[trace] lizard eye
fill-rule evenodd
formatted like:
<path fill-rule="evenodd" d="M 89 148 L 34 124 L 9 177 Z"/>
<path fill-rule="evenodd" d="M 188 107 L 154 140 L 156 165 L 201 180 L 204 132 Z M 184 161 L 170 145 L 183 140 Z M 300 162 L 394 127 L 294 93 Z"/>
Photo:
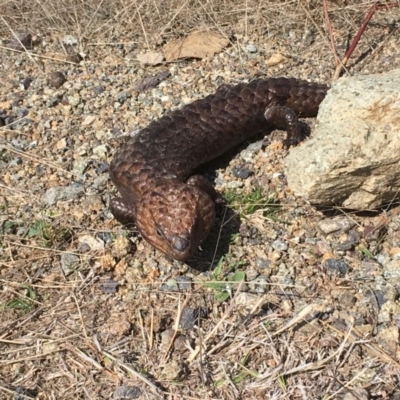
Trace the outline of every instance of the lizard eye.
<path fill-rule="evenodd" d="M 157 224 L 156 226 L 156 232 L 157 236 L 162 237 L 164 237 L 163 232 L 161 229 Z"/>

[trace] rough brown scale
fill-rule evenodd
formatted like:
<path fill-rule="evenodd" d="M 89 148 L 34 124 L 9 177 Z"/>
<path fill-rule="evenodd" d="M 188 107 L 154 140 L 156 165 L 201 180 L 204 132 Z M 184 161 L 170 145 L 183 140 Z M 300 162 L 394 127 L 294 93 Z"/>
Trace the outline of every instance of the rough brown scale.
<path fill-rule="evenodd" d="M 265 131 L 278 128 L 288 130 L 288 143 L 297 142 L 300 138 L 300 125 L 296 117 L 315 117 L 328 88 L 326 85 L 285 78 L 270 78 L 232 86 L 221 86 L 215 93 L 168 114 L 149 124 L 117 151 L 110 166 L 110 177 L 123 197 L 111 200 L 110 207 L 115 217 L 124 224 L 135 224 L 145 239 L 157 248 L 172 258 L 184 261 L 195 251 L 210 231 L 215 215 L 214 202 L 219 198 L 211 184 L 199 175 L 191 176 L 197 167 L 217 157 L 248 138 Z"/>

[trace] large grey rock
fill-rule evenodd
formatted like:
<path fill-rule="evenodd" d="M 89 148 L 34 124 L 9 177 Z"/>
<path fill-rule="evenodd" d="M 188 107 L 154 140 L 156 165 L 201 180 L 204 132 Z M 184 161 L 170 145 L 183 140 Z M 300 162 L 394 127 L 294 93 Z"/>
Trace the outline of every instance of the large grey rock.
<path fill-rule="evenodd" d="M 334 84 L 320 107 L 315 131 L 311 139 L 292 149 L 286 160 L 286 170 L 289 186 L 295 194 L 303 197 L 311 203 L 321 205 L 335 204 L 354 209 L 371 209 L 391 201 L 400 196 L 400 69 L 385 74 L 367 75 L 341 79 Z"/>

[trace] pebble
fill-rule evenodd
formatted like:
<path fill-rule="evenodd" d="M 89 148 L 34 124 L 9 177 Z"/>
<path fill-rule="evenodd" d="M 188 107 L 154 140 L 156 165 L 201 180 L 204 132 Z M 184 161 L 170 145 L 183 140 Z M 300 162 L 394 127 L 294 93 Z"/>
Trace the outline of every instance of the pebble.
<path fill-rule="evenodd" d="M 90 162 L 90 160 L 86 157 L 80 157 L 74 160 L 73 169 L 74 174 L 80 177 L 83 175 L 87 168 Z"/>
<path fill-rule="evenodd" d="M 235 305 L 240 307 L 244 307 L 246 309 L 250 311 L 259 303 L 260 298 L 258 294 L 247 293 L 245 292 L 241 292 L 234 297 Z"/>
<path fill-rule="evenodd" d="M 118 286 L 118 282 L 114 280 L 107 280 L 107 281 L 103 283 L 102 288 L 103 293 L 108 294 L 113 294 L 117 292 Z"/>
<path fill-rule="evenodd" d="M 236 166 L 232 168 L 232 175 L 237 178 L 243 179 L 247 179 L 250 175 L 251 174 L 251 170 L 249 168 L 245 167 L 242 167 Z"/>
<path fill-rule="evenodd" d="M 253 266 L 248 266 L 250 267 L 247 267 L 245 272 L 246 274 L 246 281 L 250 281 L 256 278 L 259 274 L 256 268 L 251 267 Z"/>
<path fill-rule="evenodd" d="M 94 236 L 87 234 L 85 234 L 78 237 L 78 245 L 83 244 L 84 244 L 89 247 L 89 249 L 93 251 L 100 250 L 104 249 L 104 242 L 98 238 L 95 238 Z"/>
<path fill-rule="evenodd" d="M 59 201 L 64 201 L 76 199 L 85 192 L 82 184 L 76 182 L 69 186 L 63 187 L 55 187 L 48 189 L 45 193 L 43 197 L 44 202 L 49 205 L 53 205 Z"/>
<path fill-rule="evenodd" d="M 169 278 L 160 288 L 160 290 L 165 291 L 179 291 L 179 287 L 177 282 L 175 278 Z"/>
<path fill-rule="evenodd" d="M 123 400 L 136 399 L 140 397 L 142 393 L 141 389 L 137 386 L 133 386 L 123 385 L 124 386 L 120 386 L 114 391 L 113 395 L 113 399 Z"/>
<path fill-rule="evenodd" d="M 61 254 L 61 267 L 65 275 L 69 275 L 70 274 L 79 268 L 80 264 L 80 257 L 74 254 L 65 252 Z"/>
<path fill-rule="evenodd" d="M 279 251 L 273 251 L 270 255 L 270 257 L 269 255 L 271 261 L 274 262 L 278 261 L 282 257 L 282 253 Z"/>
<path fill-rule="evenodd" d="M 66 61 L 73 62 L 71 63 L 79 64 L 83 59 L 83 57 L 78 53 L 75 52 L 70 54 L 66 57 Z"/>
<path fill-rule="evenodd" d="M 93 86 L 93 91 L 94 91 L 96 95 L 100 95 L 100 94 L 104 93 L 105 90 L 105 86 L 103 85 L 98 85 L 94 87 Z"/>
<path fill-rule="evenodd" d="M 250 43 L 245 46 L 245 50 L 249 53 L 255 53 L 259 50 L 258 49 L 254 44 Z"/>
<path fill-rule="evenodd" d="M 383 275 L 385 279 L 389 279 L 398 278 L 400 277 L 400 259 L 395 259 L 397 260 L 392 260 L 384 264 Z"/>
<path fill-rule="evenodd" d="M 109 171 L 109 164 L 103 161 L 101 161 L 101 162 L 97 164 L 96 169 L 96 173 L 100 175 L 101 174 L 108 173 Z"/>
<path fill-rule="evenodd" d="M 288 247 L 288 243 L 280 239 L 276 239 L 272 244 L 272 248 L 273 246 L 274 250 L 281 251 L 287 251 Z"/>
<path fill-rule="evenodd" d="M 257 257 L 256 262 L 257 267 L 264 269 L 270 268 L 271 264 L 271 260 L 260 258 L 258 258 Z"/>
<path fill-rule="evenodd" d="M 80 96 L 78 95 L 71 95 L 73 96 L 68 96 L 67 99 L 70 106 L 76 107 L 80 104 L 82 100 Z"/>
<path fill-rule="evenodd" d="M 330 258 L 325 261 L 325 262 L 321 265 L 329 271 L 327 272 L 339 273 L 340 275 L 344 275 L 348 272 L 349 268 L 348 264 L 344 261 L 340 259 Z"/>
<path fill-rule="evenodd" d="M 318 223 L 318 228 L 326 235 L 331 233 L 346 232 L 352 228 L 355 224 L 355 221 L 352 220 L 346 217 L 335 217 L 337 218 L 327 219 L 323 220 Z"/>
<path fill-rule="evenodd" d="M 77 38 L 72 35 L 66 35 L 62 38 L 62 42 L 66 45 L 69 46 L 73 46 L 78 44 L 78 42 Z"/>
<path fill-rule="evenodd" d="M 248 282 L 250 292 L 254 292 L 259 294 L 263 294 L 268 292 L 269 290 L 270 282 L 267 276 L 259 276 L 258 277 Z"/>
<path fill-rule="evenodd" d="M 95 236 L 97 238 L 107 245 L 112 244 L 114 241 L 114 237 L 111 232 L 97 232 Z"/>
<path fill-rule="evenodd" d="M 53 71 L 48 77 L 48 82 L 49 86 L 54 88 L 57 89 L 61 87 L 66 81 L 66 77 L 65 76 L 62 72 L 58 71 Z"/>
<path fill-rule="evenodd" d="M 208 312 L 206 308 L 195 308 L 185 307 L 182 311 L 182 313 L 180 323 L 182 329 L 185 330 L 189 330 L 193 329 L 195 325 L 198 325 L 200 320 L 206 318 L 208 314 Z"/>
<path fill-rule="evenodd" d="M 187 291 L 191 290 L 192 286 L 192 278 L 191 278 L 187 276 L 184 275 L 177 277 L 176 280 L 178 287 L 179 290 L 182 291 Z"/>
<path fill-rule="evenodd" d="M 107 145 L 106 144 L 102 144 L 93 148 L 93 156 L 94 156 L 100 159 L 106 159 L 108 152 L 109 154 L 109 149 Z"/>
<path fill-rule="evenodd" d="M 13 35 L 11 39 L 7 44 L 7 46 L 16 50 L 23 51 L 26 49 L 31 49 L 33 46 L 32 34 L 25 32 L 24 33 L 18 34 L 16 39 Z"/>

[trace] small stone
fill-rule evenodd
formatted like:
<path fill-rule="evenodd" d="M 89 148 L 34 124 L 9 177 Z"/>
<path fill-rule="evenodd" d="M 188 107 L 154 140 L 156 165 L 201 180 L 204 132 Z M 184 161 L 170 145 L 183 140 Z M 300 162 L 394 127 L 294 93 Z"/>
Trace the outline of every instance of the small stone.
<path fill-rule="evenodd" d="M 82 125 L 84 126 L 88 126 L 92 124 L 96 119 L 96 116 L 92 115 L 88 115 L 88 117 L 87 115 L 83 121 L 82 120 Z"/>
<path fill-rule="evenodd" d="M 97 238 L 93 237 L 92 235 L 87 234 L 80 236 L 78 239 L 78 243 L 81 244 L 86 244 L 92 251 L 105 249 L 104 248 L 104 242 L 103 242 Z"/>
<path fill-rule="evenodd" d="M 179 291 L 179 288 L 176 279 L 172 278 L 170 279 L 169 279 L 161 286 L 160 290 L 165 291 Z"/>
<path fill-rule="evenodd" d="M 122 104 L 126 102 L 127 99 L 131 97 L 131 94 L 127 91 L 123 91 L 119 93 L 118 93 L 116 97 L 116 100 L 120 103 Z"/>
<path fill-rule="evenodd" d="M 249 53 L 255 53 L 259 50 L 258 49 L 253 43 L 250 43 L 245 46 L 245 50 Z"/>
<path fill-rule="evenodd" d="M 24 90 L 27 90 L 33 81 L 34 80 L 30 77 L 26 77 L 23 81 L 22 83 Z"/>
<path fill-rule="evenodd" d="M 96 173 L 100 175 L 101 174 L 103 174 L 109 172 L 109 164 L 103 161 L 99 162 L 96 168 Z"/>
<path fill-rule="evenodd" d="M 329 258 L 321 265 L 328 270 L 328 272 L 339 273 L 340 275 L 344 275 L 348 272 L 349 268 L 348 264 L 342 260 L 341 259 Z"/>
<path fill-rule="evenodd" d="M 72 185 L 64 187 L 55 187 L 48 189 L 43 197 L 43 201 L 49 205 L 53 205 L 59 201 L 63 201 L 72 200 L 77 198 L 84 193 L 83 185 L 79 183 L 73 183 Z"/>
<path fill-rule="evenodd" d="M 395 259 L 386 263 L 384 266 L 383 273 L 384 278 L 388 279 L 392 279 L 399 278 L 400 276 L 400 261 L 399 259 Z"/>
<path fill-rule="evenodd" d="M 116 127 L 115 126 L 112 130 L 112 134 L 114 137 L 118 137 L 122 135 L 123 135 L 123 133 L 120 128 Z"/>
<path fill-rule="evenodd" d="M 104 92 L 105 91 L 105 87 L 103 85 L 99 85 L 97 86 L 96 86 L 93 88 L 94 92 L 98 95 Z"/>
<path fill-rule="evenodd" d="M 114 241 L 113 250 L 117 257 L 121 258 L 129 253 L 131 247 L 130 242 L 126 237 L 122 236 L 118 236 Z"/>
<path fill-rule="evenodd" d="M 76 159 L 75 160 L 73 166 L 73 171 L 76 175 L 81 176 L 83 175 L 87 168 L 90 162 L 90 160 L 86 157 L 80 157 Z"/>
<path fill-rule="evenodd" d="M 259 274 L 256 268 L 250 267 L 249 266 L 246 270 L 246 280 L 251 281 L 257 278 Z"/>
<path fill-rule="evenodd" d="M 388 313 L 392 315 L 396 315 L 400 314 L 400 304 L 397 303 L 397 302 L 390 300 L 388 300 L 383 304 L 381 309 L 383 312 L 387 311 Z"/>
<path fill-rule="evenodd" d="M 348 392 L 344 395 L 343 400 L 367 400 L 370 398 L 367 390 L 362 388 L 353 388 L 352 387 L 351 392 Z"/>
<path fill-rule="evenodd" d="M 326 235 L 330 234 L 331 233 L 341 233 L 346 232 L 349 230 L 355 225 L 355 221 L 346 217 L 335 217 L 337 218 L 327 219 L 323 220 L 318 223 L 318 228 Z"/>
<path fill-rule="evenodd" d="M 82 56 L 78 53 L 75 53 L 77 52 L 69 54 L 66 58 L 66 60 L 73 63 L 78 64 L 83 60 Z"/>
<path fill-rule="evenodd" d="M 141 390 L 139 387 L 135 386 L 128 386 L 124 385 L 117 388 L 114 393 L 113 396 L 114 399 L 122 399 L 120 400 L 134 399 L 138 398 L 141 394 Z"/>
<path fill-rule="evenodd" d="M 168 347 L 172 339 L 175 335 L 175 330 L 173 329 L 167 329 L 163 331 L 160 334 L 161 344 L 160 342 L 161 347 Z"/>
<path fill-rule="evenodd" d="M 369 384 L 373 381 L 377 374 L 376 370 L 372 368 L 364 368 L 353 380 L 353 382 L 356 387 L 359 386 Z M 362 399 L 364 399 L 363 396 Z"/>
<path fill-rule="evenodd" d="M 103 293 L 109 294 L 113 294 L 117 292 L 118 286 L 118 282 L 114 280 L 109 280 L 103 283 L 102 289 Z"/>
<path fill-rule="evenodd" d="M 160 72 L 154 76 L 148 76 L 141 78 L 134 83 L 134 88 L 139 92 L 141 92 L 154 88 L 159 85 L 162 81 L 166 79 L 171 75 L 169 71 L 162 71 Z"/>
<path fill-rule="evenodd" d="M 176 280 L 177 284 L 180 291 L 187 291 L 191 289 L 192 285 L 192 278 L 191 278 L 187 276 L 180 276 L 176 278 Z"/>
<path fill-rule="evenodd" d="M 93 155 L 100 159 L 106 159 L 109 149 L 107 145 L 106 144 L 102 144 L 93 148 Z"/>
<path fill-rule="evenodd" d="M 339 305 L 340 303 L 343 308 L 349 308 L 353 307 L 356 302 L 356 298 L 355 298 L 354 294 L 348 291 L 344 291 L 339 295 L 338 300 L 339 298 Z"/>
<path fill-rule="evenodd" d="M 17 35 L 17 37 L 12 37 L 12 38 L 8 43 L 8 47 L 13 48 L 13 49 L 22 51 L 26 49 L 30 49 L 33 47 L 33 43 L 32 36 L 30 33 L 22 33 Z"/>
<path fill-rule="evenodd" d="M 357 244 L 359 243 L 361 239 L 361 233 L 353 229 L 348 232 L 348 241 L 354 243 L 352 244 Z"/>
<path fill-rule="evenodd" d="M 249 163 L 252 163 L 254 158 L 254 155 L 255 151 L 252 151 L 248 149 L 246 149 L 241 151 L 240 156 L 243 160 Z"/>
<path fill-rule="evenodd" d="M 244 307 L 245 309 L 250 311 L 251 310 L 258 304 L 260 297 L 259 295 L 244 292 L 240 292 L 239 294 L 234 297 L 235 305 Z"/>
<path fill-rule="evenodd" d="M 206 318 L 208 314 L 208 312 L 206 308 L 198 307 L 200 308 L 195 308 L 185 307 L 182 311 L 182 313 L 180 323 L 182 329 L 187 330 L 193 329 L 195 325 L 198 325 L 200 320 Z"/>
<path fill-rule="evenodd" d="M 48 82 L 49 86 L 54 88 L 57 89 L 61 87 L 66 81 L 66 78 L 63 73 L 62 73 L 58 71 L 54 71 L 49 75 L 48 80 Z"/>
<path fill-rule="evenodd" d="M 176 360 L 171 360 L 171 361 L 165 364 L 163 364 L 163 368 L 162 373 L 164 378 L 168 381 L 173 381 L 177 379 L 178 379 L 182 372 L 182 368 L 178 361 Z"/>
<path fill-rule="evenodd" d="M 377 342 L 382 348 L 390 353 L 395 354 L 398 346 L 399 336 L 399 330 L 396 325 L 388 328 L 384 329 L 378 333 L 377 338 Z"/>
<path fill-rule="evenodd" d="M 232 168 L 232 175 L 237 178 L 243 179 L 247 179 L 250 176 L 251 172 L 247 167 L 242 167 L 236 166 Z"/>
<path fill-rule="evenodd" d="M 14 395 L 13 400 L 20 400 L 33 399 L 37 398 L 38 394 L 38 391 L 33 389 L 29 389 L 22 386 L 17 386 Z"/>
<path fill-rule="evenodd" d="M 90 248 L 86 243 L 78 243 L 78 249 L 77 247 L 78 252 L 83 254 L 86 253 L 87 253 L 92 250 Z"/>
<path fill-rule="evenodd" d="M 385 311 L 381 310 L 378 315 L 378 323 L 387 323 L 391 321 L 390 314 L 388 311 Z"/>
<path fill-rule="evenodd" d="M 279 53 L 274 53 L 276 54 L 272 54 L 265 62 L 266 66 L 268 66 L 268 67 L 277 65 L 285 61 L 286 59 L 286 58 L 283 54 Z"/>
<path fill-rule="evenodd" d="M 271 264 L 271 261 L 267 259 L 259 258 L 258 259 L 257 257 L 256 262 L 257 267 L 264 269 L 270 268 Z"/>
<path fill-rule="evenodd" d="M 269 255 L 271 261 L 274 262 L 278 261 L 282 256 L 282 253 L 278 251 L 273 251 L 270 255 L 270 257 Z"/>
<path fill-rule="evenodd" d="M 189 338 L 185 335 L 179 334 L 175 337 L 174 344 L 174 348 L 176 351 L 183 352 L 189 349 L 188 348 Z"/>
<path fill-rule="evenodd" d="M 77 255 L 70 253 L 62 253 L 61 258 L 61 267 L 65 275 L 68 275 L 78 269 L 80 264 L 80 259 Z"/>
<path fill-rule="evenodd" d="M 62 40 L 62 42 L 66 45 L 70 46 L 77 45 L 78 43 L 78 41 L 74 36 L 70 35 L 65 35 Z"/>
<path fill-rule="evenodd" d="M 66 138 L 63 138 L 58 141 L 57 141 L 55 146 L 57 150 L 62 150 L 66 148 L 67 147 L 67 143 Z"/>
<path fill-rule="evenodd" d="M 333 246 L 332 246 L 334 250 L 343 252 L 352 250 L 354 247 L 354 243 L 349 241 L 345 241 L 345 242 L 333 244 Z"/>
<path fill-rule="evenodd" d="M 112 234 L 110 233 L 112 232 L 99 232 L 97 233 L 96 233 L 95 237 L 101 240 L 104 244 L 108 245 L 114 242 L 114 239 Z"/>
<path fill-rule="evenodd" d="M 263 294 L 269 291 L 269 287 L 270 283 L 269 278 L 264 276 L 260 276 L 248 282 L 249 287 L 251 292 L 254 292 L 259 294 Z"/>
<path fill-rule="evenodd" d="M 255 153 L 259 152 L 262 148 L 263 144 L 263 140 L 259 140 L 259 141 L 252 143 L 248 146 L 247 147 L 246 149 L 248 152 Z"/>
<path fill-rule="evenodd" d="M 81 97 L 78 95 L 74 95 L 76 96 L 68 96 L 68 103 L 72 106 L 74 107 L 78 106 L 81 102 Z"/>
<path fill-rule="evenodd" d="M 372 293 L 374 293 L 376 302 L 377 302 L 379 307 L 380 309 L 387 300 L 385 299 L 384 292 L 381 290 L 376 290 Z"/>
<path fill-rule="evenodd" d="M 287 251 L 288 247 L 288 243 L 282 240 L 278 239 L 272 243 L 272 247 L 276 250 L 281 251 Z"/>
<path fill-rule="evenodd" d="M 99 330 L 102 335 L 108 338 L 113 335 L 113 340 L 117 341 L 125 337 L 131 332 L 132 328 L 129 318 L 128 314 L 124 312 L 118 312 L 116 311 L 110 315 L 108 319 L 106 319 L 105 323 L 100 326 Z"/>

